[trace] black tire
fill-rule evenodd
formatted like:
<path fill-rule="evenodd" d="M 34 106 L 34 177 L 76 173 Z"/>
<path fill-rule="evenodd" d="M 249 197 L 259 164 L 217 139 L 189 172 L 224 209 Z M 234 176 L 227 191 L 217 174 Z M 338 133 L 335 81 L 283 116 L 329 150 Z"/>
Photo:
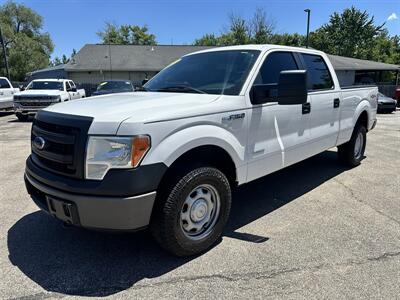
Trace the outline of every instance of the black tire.
<path fill-rule="evenodd" d="M 19 121 L 26 122 L 28 120 L 29 116 L 30 115 L 25 115 L 20 113 L 16 113 L 16 117 L 17 117 Z"/>
<path fill-rule="evenodd" d="M 367 140 L 366 135 L 367 132 L 365 127 L 361 125 L 356 125 L 351 138 L 348 142 L 342 145 L 338 146 L 338 156 L 341 162 L 347 166 L 352 167 L 358 166 L 362 162 L 360 161 L 364 158 L 364 154 Z M 355 150 L 357 139 L 361 134 L 362 144 L 356 154 Z"/>
<path fill-rule="evenodd" d="M 162 248 L 177 256 L 189 256 L 198 254 L 207 250 L 216 243 L 221 236 L 225 225 L 229 216 L 231 204 L 231 191 L 228 179 L 222 172 L 215 168 L 209 167 L 200 167 L 187 172 L 180 176 L 165 188 L 159 191 L 150 226 L 151 231 L 153 236 Z M 208 226 L 208 233 L 203 237 L 199 236 L 197 240 L 187 235 L 192 233 L 185 232 L 184 225 L 181 214 L 184 213 L 184 206 L 188 198 L 192 196 L 197 190 L 198 186 L 209 186 L 213 188 L 219 196 L 219 214 L 215 213 L 214 221 L 209 223 L 214 225 L 205 225 L 204 227 Z M 210 211 L 216 211 L 217 204 Z"/>

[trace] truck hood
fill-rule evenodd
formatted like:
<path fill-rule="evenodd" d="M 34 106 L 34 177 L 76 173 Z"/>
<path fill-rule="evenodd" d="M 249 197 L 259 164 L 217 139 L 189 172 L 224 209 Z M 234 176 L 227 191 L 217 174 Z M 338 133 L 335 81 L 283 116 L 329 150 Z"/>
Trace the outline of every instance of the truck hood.
<path fill-rule="evenodd" d="M 26 90 L 16 93 L 15 95 L 19 96 L 40 95 L 59 95 L 63 92 L 59 90 Z"/>
<path fill-rule="evenodd" d="M 144 92 L 129 92 L 131 93 L 109 94 L 111 95 L 98 96 L 60 103 L 44 109 L 49 112 L 92 117 L 94 120 L 88 133 L 108 134 L 116 134 L 118 128 L 123 121 L 130 118 L 130 122 L 142 123 L 187 116 L 195 112 L 200 110 L 199 106 L 204 106 L 220 97 L 219 95 L 184 93 Z"/>

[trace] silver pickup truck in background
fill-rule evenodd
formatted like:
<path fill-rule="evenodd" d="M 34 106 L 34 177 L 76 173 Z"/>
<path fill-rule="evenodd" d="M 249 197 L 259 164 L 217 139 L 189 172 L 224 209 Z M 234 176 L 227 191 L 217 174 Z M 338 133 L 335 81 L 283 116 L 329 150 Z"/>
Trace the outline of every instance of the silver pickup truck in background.
<path fill-rule="evenodd" d="M 75 84 L 72 80 L 64 79 L 40 79 L 38 80 L 34 80 L 30 82 L 25 91 L 22 91 L 14 95 L 14 110 L 17 117 L 20 121 L 27 120 L 28 116 L 35 114 L 39 110 L 54 104 L 61 102 L 83 98 L 86 96 L 85 89 L 80 89 L 78 90 Z"/>

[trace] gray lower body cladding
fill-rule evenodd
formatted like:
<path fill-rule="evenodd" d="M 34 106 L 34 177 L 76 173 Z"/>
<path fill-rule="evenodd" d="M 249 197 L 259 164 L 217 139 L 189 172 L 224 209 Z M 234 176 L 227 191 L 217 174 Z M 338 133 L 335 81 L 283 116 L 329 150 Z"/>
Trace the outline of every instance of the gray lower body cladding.
<path fill-rule="evenodd" d="M 143 166 L 132 172 L 132 170 L 117 170 L 104 181 L 99 182 L 88 180 L 71 179 L 56 175 L 35 165 L 32 160 L 28 158 L 24 177 L 27 190 L 34 202 L 44 211 L 67 223 L 88 228 L 104 230 L 136 230 L 146 227 L 149 223 L 156 195 L 156 189 L 167 167 L 163 164 L 157 165 Z"/>

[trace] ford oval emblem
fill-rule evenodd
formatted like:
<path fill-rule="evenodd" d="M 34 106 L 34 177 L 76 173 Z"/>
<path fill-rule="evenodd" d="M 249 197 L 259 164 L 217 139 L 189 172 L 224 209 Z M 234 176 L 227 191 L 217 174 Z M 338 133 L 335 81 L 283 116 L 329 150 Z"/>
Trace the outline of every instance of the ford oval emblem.
<path fill-rule="evenodd" d="M 33 142 L 34 146 L 39 150 L 43 150 L 45 147 L 46 143 L 45 139 L 39 136 L 37 138 L 36 136 Z"/>

